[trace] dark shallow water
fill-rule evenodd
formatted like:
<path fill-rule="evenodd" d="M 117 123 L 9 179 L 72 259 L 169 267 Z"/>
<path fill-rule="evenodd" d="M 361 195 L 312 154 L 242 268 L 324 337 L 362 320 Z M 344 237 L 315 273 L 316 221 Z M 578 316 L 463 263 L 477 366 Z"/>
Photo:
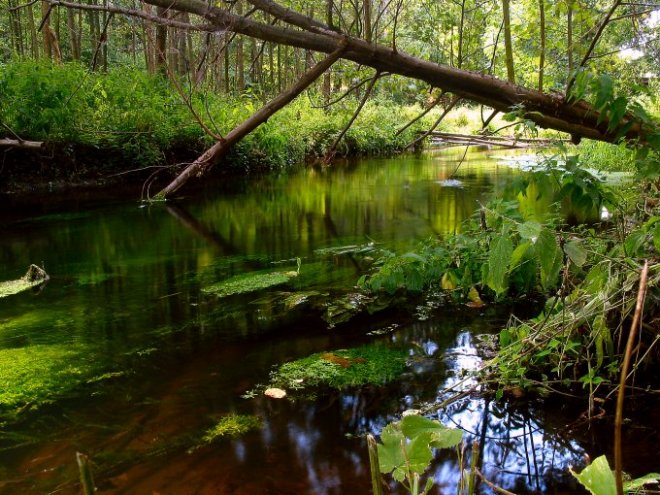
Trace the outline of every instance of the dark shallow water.
<path fill-rule="evenodd" d="M 506 321 L 511 310 L 455 308 L 425 300 L 329 328 L 318 306 L 287 307 L 282 301 L 293 293 L 341 294 L 349 291 L 368 264 L 368 255 L 338 254 L 326 249 L 349 245 L 405 250 L 426 237 L 459 231 L 464 220 L 495 192 L 502 191 L 515 172 L 482 153 L 471 153 L 456 175 L 461 184 L 449 182 L 463 150 L 418 157 L 369 160 L 320 169 L 212 184 L 192 197 L 163 205 L 144 206 L 135 201 L 46 203 L 28 215 L 5 210 L 0 218 L 0 279 L 19 278 L 30 263 L 43 264 L 52 277 L 45 288 L 0 300 L 0 389 L 20 392 L 18 403 L 51 397 L 51 403 L 0 425 L 0 493 L 77 493 L 76 451 L 90 455 L 100 493 L 318 494 L 369 493 L 370 485 L 364 433 L 375 433 L 406 410 L 443 401 L 445 388 L 482 362 L 476 347 L 482 336 L 494 334 Z M 495 483 L 518 493 L 573 493 L 576 488 L 566 467 L 583 463 L 584 455 L 610 454 L 609 429 L 579 423 L 584 404 L 567 401 L 509 400 L 498 402 L 469 396 L 432 415 L 447 425 L 464 428 L 467 440 L 481 440 L 482 472 Z M 409 348 L 409 365 L 402 379 L 384 387 L 368 387 L 296 402 L 240 398 L 256 384 L 266 382 L 272 366 L 316 352 L 351 347 L 372 342 L 395 343 Z M 301 259 L 300 276 L 274 289 L 220 299 L 202 293 L 201 288 L 232 276 L 264 269 L 297 270 L 296 257 Z M 231 412 L 261 416 L 264 428 L 243 437 L 194 449 L 194 440 L 219 418 Z M 629 469 L 635 474 L 659 468 L 653 457 L 658 431 L 631 427 L 627 434 Z M 441 493 L 455 493 L 460 473 L 455 451 L 439 452 L 431 468 Z"/>

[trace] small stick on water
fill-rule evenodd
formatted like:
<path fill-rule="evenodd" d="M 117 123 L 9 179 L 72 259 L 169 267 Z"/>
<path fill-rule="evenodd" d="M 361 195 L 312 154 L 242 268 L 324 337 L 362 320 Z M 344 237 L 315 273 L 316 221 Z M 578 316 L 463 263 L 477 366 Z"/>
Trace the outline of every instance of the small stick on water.
<path fill-rule="evenodd" d="M 369 457 L 372 486 L 372 493 L 375 495 L 383 495 L 381 481 L 379 461 L 376 441 L 372 434 L 367 434 L 367 440 Z"/>
<path fill-rule="evenodd" d="M 94 495 L 96 491 L 91 470 L 89 463 L 89 459 L 87 455 L 77 452 L 76 457 L 80 475 L 80 480 L 84 495 Z"/>

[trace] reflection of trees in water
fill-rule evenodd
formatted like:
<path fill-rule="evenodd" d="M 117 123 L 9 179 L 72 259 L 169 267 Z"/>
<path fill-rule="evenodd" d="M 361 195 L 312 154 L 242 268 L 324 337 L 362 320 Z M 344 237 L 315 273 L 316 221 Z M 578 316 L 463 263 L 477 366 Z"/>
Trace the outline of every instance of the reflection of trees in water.
<path fill-rule="evenodd" d="M 363 441 L 346 441 L 343 437 L 347 434 L 379 433 L 386 424 L 400 417 L 400 412 L 423 403 L 440 402 L 445 398 L 437 394 L 456 379 L 459 370 L 477 367 L 480 361 L 470 330 L 459 324 L 461 313 L 449 316 L 444 323 L 416 323 L 404 330 L 391 335 L 391 339 L 410 346 L 411 371 L 401 381 L 385 387 L 369 387 L 342 393 L 331 394 L 317 401 L 301 405 L 284 418 L 287 434 L 286 447 L 271 438 L 272 446 L 286 449 L 307 481 L 305 493 L 346 493 L 346 483 L 360 483 L 360 479 L 367 481 L 366 449 Z M 568 465 L 579 463 L 583 451 L 578 444 L 562 435 L 561 426 L 546 418 L 543 403 L 519 404 L 510 401 L 496 402 L 487 398 L 466 397 L 437 412 L 436 417 L 449 426 L 458 426 L 466 431 L 465 441 L 468 446 L 476 439 L 480 441 L 480 467 L 486 477 L 500 486 L 520 494 L 537 492 L 546 493 L 558 486 L 564 491 L 573 484 L 567 469 Z M 459 466 L 455 451 L 439 451 L 430 469 L 442 493 L 455 493 L 459 476 Z M 282 427 L 273 426 L 272 432 Z"/>

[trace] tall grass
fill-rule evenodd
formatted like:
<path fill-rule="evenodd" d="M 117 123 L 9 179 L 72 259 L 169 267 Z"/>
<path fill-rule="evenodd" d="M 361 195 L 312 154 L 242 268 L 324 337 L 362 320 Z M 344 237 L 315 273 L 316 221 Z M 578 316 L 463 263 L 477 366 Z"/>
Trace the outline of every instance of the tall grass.
<path fill-rule="evenodd" d="M 99 150 L 99 156 L 107 151 L 126 162 L 147 166 L 163 163 L 168 158 L 193 158 L 214 140 L 203 131 L 190 109 L 190 105 L 207 127 L 217 134 L 224 135 L 263 104 L 253 95 L 231 96 L 188 89 L 182 84 L 183 97 L 176 87 L 161 77 L 147 74 L 141 70 L 128 67 L 112 70 L 105 74 L 91 73 L 81 66 L 73 63 L 58 65 L 43 62 L 25 61 L 0 66 L 0 121 L 24 139 L 44 140 L 61 148 L 81 146 Z M 303 96 L 274 116 L 237 146 L 231 157 L 241 166 L 248 162 L 260 164 L 265 167 L 281 167 L 311 155 L 323 155 L 358 105 L 355 100 L 347 99 L 327 110 L 314 107 L 309 98 Z M 401 135 L 396 137 L 396 130 L 407 118 L 411 118 L 421 110 L 415 106 L 405 107 L 377 99 L 368 103 L 339 146 L 338 154 L 385 154 L 400 150 L 413 139 L 415 133 L 431 124 L 423 120 Z"/>

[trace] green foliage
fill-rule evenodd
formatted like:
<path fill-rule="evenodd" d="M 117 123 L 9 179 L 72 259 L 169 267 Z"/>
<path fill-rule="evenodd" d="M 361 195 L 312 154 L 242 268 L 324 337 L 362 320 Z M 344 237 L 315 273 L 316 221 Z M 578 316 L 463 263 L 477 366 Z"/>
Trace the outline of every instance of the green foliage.
<path fill-rule="evenodd" d="M 324 386 L 338 389 L 369 384 L 382 385 L 399 377 L 406 367 L 406 350 L 374 344 L 355 348 L 324 353 L 317 353 L 310 356 L 280 365 L 271 375 L 268 387 L 281 388 L 290 391 L 298 391 L 307 390 Z"/>
<path fill-rule="evenodd" d="M 593 495 L 615 495 L 617 492 L 614 472 L 610 468 L 606 456 L 602 455 L 596 459 L 579 473 L 571 469 L 571 474 Z M 660 480 L 660 473 L 650 473 L 642 477 L 632 480 L 624 481 L 623 487 L 625 493 L 633 494 L 636 493 L 646 493 L 643 489 L 645 485 L 653 484 L 657 485 Z"/>
<path fill-rule="evenodd" d="M 421 490 L 420 477 L 427 471 L 433 458 L 432 448 L 442 449 L 456 447 L 462 440 L 462 430 L 446 428 L 440 422 L 416 415 L 410 415 L 403 418 L 400 422 L 387 424 L 381 433 L 381 443 L 377 447 L 381 473 L 391 474 L 393 478 L 404 486 L 412 495 L 427 494 L 433 485 L 433 479 L 429 477 Z"/>
<path fill-rule="evenodd" d="M 220 439 L 228 438 L 237 438 L 252 430 L 259 429 L 262 425 L 262 421 L 259 417 L 250 415 L 240 415 L 231 413 L 223 417 L 212 427 L 206 431 L 202 439 L 206 443 L 212 443 Z"/>
<path fill-rule="evenodd" d="M 164 163 L 172 155 L 193 156 L 214 140 L 206 135 L 173 84 L 160 76 L 148 74 L 136 68 L 124 67 L 111 70 L 107 73 L 91 73 L 76 63 L 57 65 L 45 62 L 19 61 L 0 66 L 0 120 L 24 139 L 41 140 L 67 147 L 75 155 L 79 146 L 106 151 L 110 154 L 98 153 L 98 160 L 106 159 L 105 165 L 116 167 L 122 160 L 137 163 L 142 167 Z M 357 102 L 350 98 L 335 106 L 328 112 L 312 106 L 308 99 L 300 98 L 279 112 L 247 137 L 232 150 L 228 160 L 235 166 L 257 165 L 261 168 L 283 167 L 303 160 L 309 156 L 322 156 L 349 119 Z M 428 121 L 421 121 L 399 136 L 395 134 L 403 118 L 412 118 L 419 110 L 416 106 L 402 107 L 386 100 L 376 99 L 367 104 L 340 144 L 337 154 L 390 154 L 400 150 L 410 142 L 419 130 L 430 125 Z M 206 126 L 221 135 L 228 132 L 263 104 L 249 93 L 236 97 L 192 90 L 183 83 L 186 99 Z"/>

